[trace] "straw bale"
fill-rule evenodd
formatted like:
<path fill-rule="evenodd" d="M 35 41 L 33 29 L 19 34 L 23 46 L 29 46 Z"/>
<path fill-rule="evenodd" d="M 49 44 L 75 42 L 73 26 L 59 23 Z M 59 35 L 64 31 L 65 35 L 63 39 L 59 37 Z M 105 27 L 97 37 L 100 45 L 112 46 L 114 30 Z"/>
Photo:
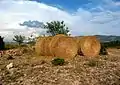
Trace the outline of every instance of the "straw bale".
<path fill-rule="evenodd" d="M 84 56 L 90 57 L 94 57 L 98 55 L 99 55 L 100 50 L 101 46 L 100 41 L 94 36 L 85 36 L 79 39 L 81 40 L 79 41 L 80 45 L 79 46 L 81 47 L 79 47 Z"/>
<path fill-rule="evenodd" d="M 41 46 L 41 45 L 43 42 L 44 38 L 42 37 L 41 37 L 37 39 L 36 42 L 35 47 L 35 51 L 38 55 L 42 55 L 44 53 L 41 53 L 41 49 L 42 51 Z"/>
<path fill-rule="evenodd" d="M 73 38 L 77 44 L 78 50 L 78 55 L 84 56 L 83 55 L 83 53 L 81 51 L 81 42 L 80 42 L 82 38 L 83 37 L 73 37 Z"/>
<path fill-rule="evenodd" d="M 55 45 L 54 44 L 58 42 L 56 41 L 58 41 L 60 37 L 68 37 L 66 35 L 62 34 L 58 34 L 53 37 L 52 38 L 50 45 L 49 43 L 49 48 L 52 48 L 50 47 L 54 48 Z M 53 56 L 54 56 L 54 52 L 53 54 L 51 49 L 50 52 L 52 55 Z"/>
<path fill-rule="evenodd" d="M 49 44 L 52 38 L 53 37 L 41 37 L 43 38 L 39 38 L 36 43 L 35 48 L 35 50 L 38 55 L 45 56 L 51 56 L 50 49 L 49 48 Z"/>
<path fill-rule="evenodd" d="M 50 44 L 50 50 L 52 54 L 54 57 L 58 57 L 66 59 L 71 59 L 77 55 L 77 51 L 78 51 L 77 45 L 73 38 L 69 37 L 65 36 L 67 37 L 61 36 L 62 37 L 58 36 L 54 36 L 51 41 Z"/>

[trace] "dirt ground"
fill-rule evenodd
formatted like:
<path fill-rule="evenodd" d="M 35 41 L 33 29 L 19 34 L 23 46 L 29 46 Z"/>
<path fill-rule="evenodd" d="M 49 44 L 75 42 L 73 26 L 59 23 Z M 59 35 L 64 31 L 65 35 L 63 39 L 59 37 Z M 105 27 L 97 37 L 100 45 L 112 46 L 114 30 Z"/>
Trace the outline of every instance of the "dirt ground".
<path fill-rule="evenodd" d="M 47 58 L 41 57 L 36 57 L 34 53 L 30 53 L 24 54 L 20 56 L 13 56 L 12 55 L 13 59 L 8 59 L 8 56 L 6 56 L 0 57 L 0 85 L 120 85 L 120 49 L 108 49 L 109 55 L 99 56 L 95 58 L 89 59 L 82 56 L 76 56 L 73 60 L 69 61 L 66 61 L 65 65 L 61 66 L 54 66 L 50 61 L 51 57 L 45 57 Z M 7 70 L 6 66 L 11 63 L 13 63 L 13 67 L 8 70 Z"/>

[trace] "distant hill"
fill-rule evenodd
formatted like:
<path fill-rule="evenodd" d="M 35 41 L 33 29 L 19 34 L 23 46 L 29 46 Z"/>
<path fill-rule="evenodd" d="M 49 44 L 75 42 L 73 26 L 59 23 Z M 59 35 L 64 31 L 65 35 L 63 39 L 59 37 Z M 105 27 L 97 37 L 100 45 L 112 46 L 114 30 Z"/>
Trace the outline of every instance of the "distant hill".
<path fill-rule="evenodd" d="M 108 36 L 109 35 L 94 35 L 99 39 L 100 39 L 101 42 L 107 42 L 119 40 L 120 42 L 120 36 L 116 36 L 112 35 Z"/>
<path fill-rule="evenodd" d="M 112 35 L 108 36 L 110 35 L 94 35 L 102 42 L 107 42 L 119 40 L 120 42 L 120 36 L 116 36 Z M 7 42 L 6 40 L 6 43 L 9 43 L 16 44 L 16 42 Z M 75 36 L 78 37 L 83 37 L 81 36 Z"/>
<path fill-rule="evenodd" d="M 120 36 L 108 35 L 94 35 L 102 42 L 107 42 L 119 40 L 120 42 Z M 83 37 L 81 36 L 76 36 L 79 37 Z"/>

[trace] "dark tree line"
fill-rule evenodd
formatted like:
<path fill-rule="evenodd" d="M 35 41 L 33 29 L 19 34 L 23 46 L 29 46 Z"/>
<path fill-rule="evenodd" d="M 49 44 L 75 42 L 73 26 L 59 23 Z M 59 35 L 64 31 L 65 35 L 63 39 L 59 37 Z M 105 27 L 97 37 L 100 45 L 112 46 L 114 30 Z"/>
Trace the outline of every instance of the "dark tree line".
<path fill-rule="evenodd" d="M 105 42 L 101 44 L 105 47 L 120 47 L 120 41 L 118 40 L 115 41 Z"/>
<path fill-rule="evenodd" d="M 101 46 L 100 55 L 107 55 L 108 53 L 106 48 L 115 48 L 120 49 L 120 41 L 116 40 L 117 41 L 113 41 L 101 43 Z"/>
<path fill-rule="evenodd" d="M 3 40 L 4 38 L 3 39 L 0 35 L 0 50 L 4 50 L 5 48 L 5 44 Z"/>

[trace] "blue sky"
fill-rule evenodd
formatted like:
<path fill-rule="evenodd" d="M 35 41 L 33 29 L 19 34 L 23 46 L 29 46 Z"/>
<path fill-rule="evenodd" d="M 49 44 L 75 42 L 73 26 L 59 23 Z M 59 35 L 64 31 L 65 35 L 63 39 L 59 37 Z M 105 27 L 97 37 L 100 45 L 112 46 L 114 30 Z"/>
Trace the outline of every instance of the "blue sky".
<path fill-rule="evenodd" d="M 113 2 L 119 2 L 120 0 L 29 0 L 31 1 L 35 1 L 39 3 L 44 3 L 49 5 L 56 6 L 57 8 L 57 4 L 59 9 L 59 5 L 63 10 L 72 11 L 70 10 L 75 11 L 78 9 L 81 8 L 88 10 L 99 5 L 104 6 L 107 4 L 108 6 L 109 2 L 111 4 Z M 118 10 L 120 10 L 120 7 L 118 7 Z M 113 12 L 115 10 L 117 10 L 113 8 Z M 110 9 L 112 9 L 111 7 Z"/>
<path fill-rule="evenodd" d="M 32 0 L 30 1 L 35 1 L 43 3 L 50 5 L 57 5 L 61 7 L 63 7 L 61 8 L 69 11 L 72 10 L 74 11 L 86 4 L 93 2 L 89 0 L 70 0 L 72 1 L 68 0 Z M 58 8 L 59 8 L 59 7 L 58 6 Z"/>
<path fill-rule="evenodd" d="M 60 20 L 58 21 L 64 20 L 66 25 L 69 27 L 70 31 L 70 32 L 73 36 L 86 35 L 95 35 L 93 34 L 102 35 L 120 35 L 120 0 L 0 0 L 0 27 L 1 25 L 0 31 L 0 35 L 4 36 L 7 40 L 9 39 L 10 40 L 14 35 L 15 34 L 21 34 L 26 36 L 30 36 L 33 33 L 35 36 L 45 34 L 45 30 L 37 27 L 40 26 L 37 23 L 41 22 L 45 23 L 51 21 L 56 20 Z M 30 27 L 26 25 L 22 26 L 20 26 L 20 23 L 24 23 L 25 21 L 28 25 L 29 20 L 32 24 L 32 27 Z M 33 23 L 35 20 L 37 26 Z"/>

